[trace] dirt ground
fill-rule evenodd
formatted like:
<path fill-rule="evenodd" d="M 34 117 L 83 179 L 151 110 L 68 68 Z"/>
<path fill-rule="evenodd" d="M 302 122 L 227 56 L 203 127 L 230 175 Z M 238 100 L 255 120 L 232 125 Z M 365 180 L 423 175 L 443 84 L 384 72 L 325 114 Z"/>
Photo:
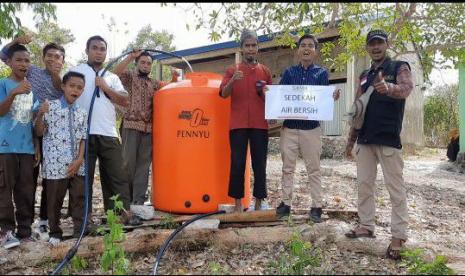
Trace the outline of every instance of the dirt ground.
<path fill-rule="evenodd" d="M 408 243 L 425 245 L 434 255 L 445 251 L 465 261 L 465 233 L 462 229 L 465 225 L 465 175 L 455 172 L 452 165 L 446 159 L 445 150 L 425 148 L 413 155 L 405 156 L 404 176 L 407 187 L 409 214 L 409 238 Z M 172 250 L 168 249 L 158 270 L 158 274 L 275 274 L 279 272 L 273 264 L 286 250 L 286 242 L 276 242 L 265 246 L 243 245 L 233 248 L 222 248 L 208 247 L 195 250 Z M 322 266 L 305 270 L 305 274 L 406 274 L 406 267 L 400 263 L 370 254 L 348 250 L 342 250 L 332 243 L 325 243 L 321 245 Z M 357 190 L 356 185 L 356 171 L 355 162 L 325 159 L 321 161 L 324 208 L 339 209 L 356 209 Z M 390 238 L 390 218 L 391 206 L 388 193 L 384 185 L 380 166 L 378 166 L 376 229 L 377 241 L 387 246 Z M 280 188 L 282 161 L 279 153 L 268 156 L 267 175 L 269 197 L 267 201 L 271 208 L 275 208 L 280 202 L 281 192 Z M 303 161 L 299 159 L 296 167 L 293 209 L 309 209 L 311 202 L 306 184 L 307 176 Z M 151 253 L 130 255 L 131 263 L 130 268 L 131 274 L 150 274 L 158 250 L 154 249 Z M 1 274 L 38 274 L 49 273 L 53 264 L 40 267 L 26 267 L 10 270 L 6 267 L 0 268 Z M 89 260 L 90 266 L 79 274 L 89 274 L 102 273 L 97 255 L 95 259 Z M 96 220 L 103 214 L 100 189 L 96 188 L 93 201 L 97 203 Z M 324 223 L 350 228 L 355 222 L 340 221 L 328 218 Z M 465 273 L 464 263 L 459 263 L 457 273 Z M 0 250 L 0 259 L 6 252 Z M 63 225 L 70 223 L 68 218 Z"/>

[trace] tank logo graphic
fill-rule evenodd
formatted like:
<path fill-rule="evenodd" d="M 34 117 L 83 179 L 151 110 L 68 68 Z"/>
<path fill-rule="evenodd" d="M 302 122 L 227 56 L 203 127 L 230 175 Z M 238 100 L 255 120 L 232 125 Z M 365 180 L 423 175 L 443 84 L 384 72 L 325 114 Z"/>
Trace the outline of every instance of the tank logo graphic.
<path fill-rule="evenodd" d="M 180 119 L 184 119 L 190 121 L 190 126 L 195 127 L 200 126 L 198 125 L 203 125 L 207 126 L 209 121 L 210 120 L 204 117 L 204 111 L 201 109 L 197 108 L 192 111 L 181 111 L 181 112 L 178 117 Z"/>
<path fill-rule="evenodd" d="M 184 110 L 179 113 L 178 119 L 185 120 L 189 121 L 190 126 L 195 128 L 201 125 L 204 126 L 208 126 L 210 119 L 204 117 L 204 110 L 197 108 L 192 111 L 186 111 Z M 210 137 L 210 133 L 208 129 L 206 130 L 194 130 L 177 130 L 177 138 L 200 138 L 207 139 Z"/>

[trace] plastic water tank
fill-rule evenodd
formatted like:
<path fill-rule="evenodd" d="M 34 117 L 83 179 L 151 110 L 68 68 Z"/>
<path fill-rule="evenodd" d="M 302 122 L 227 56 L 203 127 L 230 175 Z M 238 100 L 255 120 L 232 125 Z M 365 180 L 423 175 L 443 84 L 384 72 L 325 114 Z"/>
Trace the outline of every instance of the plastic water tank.
<path fill-rule="evenodd" d="M 230 99 L 224 99 L 219 96 L 219 88 L 223 76 L 213 73 L 198 72 L 186 74 L 186 79 L 166 86 L 154 94 L 153 129 L 153 168 L 152 201 L 156 209 L 174 213 L 205 213 L 217 210 L 219 204 L 234 204 L 234 199 L 228 196 L 230 164 L 229 128 L 230 110 Z M 248 154 L 245 176 L 245 195 L 242 201 L 243 206 L 250 206 L 250 158 Z"/>

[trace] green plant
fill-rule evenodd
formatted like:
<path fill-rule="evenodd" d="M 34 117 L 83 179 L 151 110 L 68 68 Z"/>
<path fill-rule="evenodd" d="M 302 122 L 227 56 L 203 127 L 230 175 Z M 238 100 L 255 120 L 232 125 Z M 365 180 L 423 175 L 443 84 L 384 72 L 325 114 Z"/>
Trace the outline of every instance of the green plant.
<path fill-rule="evenodd" d="M 208 266 L 211 274 L 218 275 L 228 275 L 230 274 L 228 270 L 221 266 L 221 264 L 217 262 L 210 262 Z"/>
<path fill-rule="evenodd" d="M 88 267 L 88 265 L 87 261 L 83 258 L 76 255 L 71 259 L 71 266 L 67 266 L 61 271 L 61 275 L 65 275 L 80 274 L 80 272 Z M 57 265 L 55 264 L 52 266 L 54 267 Z"/>
<path fill-rule="evenodd" d="M 75 255 L 71 260 L 71 266 L 74 272 L 80 272 L 88 267 L 88 265 L 87 261 L 83 258 Z"/>
<path fill-rule="evenodd" d="M 0 64 L 0 78 L 6 78 L 10 75 L 11 71 L 11 69 L 7 66 L 3 65 L 5 64 Z"/>
<path fill-rule="evenodd" d="M 118 198 L 119 194 L 110 198 L 114 201 L 114 209 L 107 210 L 107 221 L 110 231 L 104 235 L 104 251 L 101 257 L 101 264 L 103 271 L 111 271 L 111 274 L 120 275 L 128 274 L 127 273 L 129 266 L 129 260 L 125 256 L 124 248 L 121 244 L 125 239 L 125 235 L 123 231 L 123 226 L 120 217 L 118 213 L 124 211 L 123 204 Z M 106 232 L 103 227 L 99 227 L 98 232 L 102 234 Z"/>
<path fill-rule="evenodd" d="M 163 215 L 160 221 L 160 228 L 163 229 L 173 229 L 177 228 L 178 224 L 179 223 L 175 222 L 173 216 L 172 216 L 168 214 L 167 215 Z"/>
<path fill-rule="evenodd" d="M 424 132 L 427 145 L 436 147 L 440 146 L 444 147 L 449 143 L 448 133 L 451 129 L 459 127 L 458 96 L 459 89 L 457 84 L 453 85 L 447 85 L 435 88 L 430 96 L 426 98 L 424 106 Z"/>
<path fill-rule="evenodd" d="M 425 249 L 418 248 L 416 249 L 409 249 L 401 251 L 401 255 L 403 258 L 403 264 L 407 265 L 407 270 L 409 274 L 418 275 L 454 275 L 454 271 L 446 265 L 446 260 L 445 256 L 441 255 L 436 256 L 432 262 L 428 262 L 424 260 L 422 256 Z"/>
<path fill-rule="evenodd" d="M 287 222 L 287 226 L 290 227 L 294 227 L 295 225 L 294 221 L 293 220 L 291 215 L 289 213 L 289 215 L 286 222 Z"/>
<path fill-rule="evenodd" d="M 289 275 L 300 275 L 304 273 L 307 269 L 321 266 L 322 257 L 319 248 L 314 248 L 310 242 L 303 241 L 300 234 L 298 232 L 294 232 L 291 239 L 287 244 L 287 251 L 283 253 L 278 261 L 272 261 L 270 264 L 271 271 L 268 272 L 273 273 Z"/>

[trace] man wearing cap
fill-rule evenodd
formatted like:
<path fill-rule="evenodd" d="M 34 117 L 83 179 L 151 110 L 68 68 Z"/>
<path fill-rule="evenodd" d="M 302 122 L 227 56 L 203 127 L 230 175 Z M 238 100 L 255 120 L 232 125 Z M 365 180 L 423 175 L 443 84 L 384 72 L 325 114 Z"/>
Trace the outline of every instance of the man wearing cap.
<path fill-rule="evenodd" d="M 230 135 L 231 161 L 229 187 L 228 195 L 235 198 L 235 212 L 243 212 L 241 200 L 244 196 L 244 177 L 246 162 L 247 146 L 249 141 L 252 160 L 252 166 L 254 173 L 254 186 L 253 195 L 256 199 L 255 204 L 255 210 L 261 209 L 262 200 L 267 197 L 266 180 L 266 166 L 268 139 L 268 125 L 265 119 L 264 113 L 265 105 L 265 98 L 263 90 L 263 86 L 267 84 L 272 84 L 271 72 L 267 67 L 257 62 L 256 58 L 258 53 L 258 38 L 255 31 L 245 30 L 241 33 L 240 46 L 242 54 L 242 62 L 234 66 L 230 66 L 226 71 L 220 87 L 220 96 L 224 98 L 231 97 Z"/>
<path fill-rule="evenodd" d="M 414 86 L 409 64 L 403 61 L 392 60 L 386 53 L 389 47 L 387 34 L 381 30 L 373 30 L 368 33 L 366 40 L 366 49 L 372 60 L 372 66 L 360 75 L 356 99 L 367 91 L 369 86 L 373 86 L 374 90 L 366 108 L 365 118 L 362 127 L 359 131 L 351 128 L 346 149 L 346 158 L 353 159 L 352 152 L 355 141 L 357 141 L 356 155 L 357 163 L 358 195 L 358 213 L 360 220 L 360 224 L 352 230 L 345 234 L 349 238 L 367 237 L 374 238 L 375 214 L 375 194 L 376 188 L 375 183 L 377 172 L 377 164 L 380 162 L 386 186 L 390 195 L 392 205 L 391 222 L 391 231 L 392 239 L 386 253 L 387 257 L 394 259 L 400 259 L 400 251 L 407 238 L 408 215 L 406 189 L 403 177 L 403 169 L 402 146 L 400 137 L 405 105 L 405 100 L 410 94 Z"/>

